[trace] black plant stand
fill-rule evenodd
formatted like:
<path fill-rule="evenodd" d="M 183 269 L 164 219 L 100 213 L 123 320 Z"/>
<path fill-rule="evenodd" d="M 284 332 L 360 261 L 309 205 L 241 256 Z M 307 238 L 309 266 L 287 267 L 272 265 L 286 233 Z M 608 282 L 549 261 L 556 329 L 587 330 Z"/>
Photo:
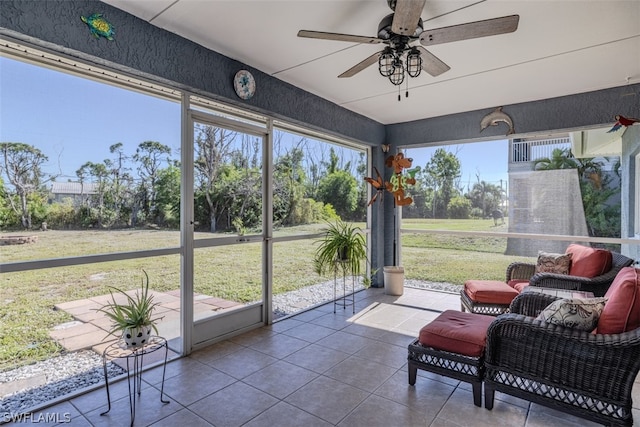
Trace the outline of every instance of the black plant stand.
<path fill-rule="evenodd" d="M 336 261 L 336 267 L 334 270 L 334 313 L 336 313 L 336 306 L 342 306 L 344 310 L 348 306 L 352 306 L 352 311 L 355 315 L 355 276 L 351 276 L 352 289 L 351 290 L 351 298 L 348 297 L 347 292 L 347 285 L 346 283 L 347 275 L 344 270 L 345 269 L 340 268 L 342 271 L 342 293 L 339 297 L 338 293 L 339 283 L 338 269 L 338 265 L 344 261 Z"/>
<path fill-rule="evenodd" d="M 127 348 L 123 340 L 119 340 L 113 343 L 106 348 L 103 353 L 103 365 L 108 403 L 108 409 L 99 415 L 105 415 L 110 411 L 111 405 L 107 367 L 108 360 L 119 359 L 126 359 L 126 364 L 127 378 L 129 390 L 129 400 L 131 420 L 131 426 L 133 426 L 135 418 L 136 402 L 136 397 L 141 395 L 142 368 L 144 360 L 144 356 L 164 348 L 164 358 L 162 379 L 160 397 L 160 401 L 165 404 L 171 401 L 163 399 L 164 391 L 164 385 L 168 352 L 168 347 L 166 339 L 158 336 L 151 336 L 147 344 L 139 347 L 131 348 Z M 130 364 L 134 365 L 132 374 Z"/>

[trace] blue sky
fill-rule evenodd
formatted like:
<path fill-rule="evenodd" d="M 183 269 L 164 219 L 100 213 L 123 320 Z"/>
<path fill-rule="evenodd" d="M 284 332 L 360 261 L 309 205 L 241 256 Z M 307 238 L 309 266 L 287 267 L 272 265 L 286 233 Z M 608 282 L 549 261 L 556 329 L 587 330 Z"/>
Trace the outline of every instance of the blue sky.
<path fill-rule="evenodd" d="M 75 171 L 86 161 L 100 162 L 112 156 L 107 147 L 122 141 L 128 154 L 132 154 L 139 143 L 149 140 L 158 141 L 174 149 L 173 158 L 179 158 L 180 132 L 180 104 L 166 101 L 84 79 L 0 57 L 0 142 L 21 142 L 36 146 L 48 156 L 49 162 L 42 169 L 47 173 L 56 174 L 62 172 L 63 177 L 59 181 L 75 178 Z"/>
<path fill-rule="evenodd" d="M 180 131 L 180 108 L 179 104 L 102 84 L 89 80 L 0 57 L 0 142 L 21 142 L 36 146 L 48 156 L 49 160 L 43 168 L 45 173 L 62 175 L 56 180 L 63 181 L 76 179 L 75 172 L 85 161 L 99 162 L 113 157 L 108 150 L 108 146 L 122 141 L 126 153 L 133 154 L 139 143 L 149 140 L 157 141 L 173 148 L 172 158 L 179 159 Z M 446 146 L 447 151 L 456 153 L 462 164 L 462 176 L 461 183 L 464 187 L 477 181 L 476 174 L 480 173 L 480 179 L 495 184 L 507 179 L 507 140 L 497 142 Z M 414 158 L 414 166 L 425 166 L 435 148 L 415 148 L 408 151 L 408 156 Z"/>
<path fill-rule="evenodd" d="M 460 181 L 461 185 L 465 191 L 478 181 L 477 175 L 481 180 L 491 184 L 500 185 L 500 179 L 504 182 L 503 187 L 506 188 L 508 177 L 507 171 L 508 165 L 508 140 L 493 141 L 451 145 L 440 147 L 451 153 L 456 154 L 462 165 L 462 175 Z M 428 148 L 412 148 L 406 152 L 407 156 L 414 159 L 413 166 L 419 166 L 424 167 L 438 147 Z"/>

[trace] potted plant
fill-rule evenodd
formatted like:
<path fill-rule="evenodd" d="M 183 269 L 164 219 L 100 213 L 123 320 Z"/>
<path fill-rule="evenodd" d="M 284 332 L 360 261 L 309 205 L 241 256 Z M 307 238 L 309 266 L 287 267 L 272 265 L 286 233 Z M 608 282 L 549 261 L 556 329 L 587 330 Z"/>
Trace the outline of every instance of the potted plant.
<path fill-rule="evenodd" d="M 142 270 L 146 278 L 142 282 L 140 290 L 136 290 L 135 296 L 131 296 L 124 291 L 112 286 L 110 290 L 111 300 L 97 311 L 104 313 L 112 322 L 112 328 L 108 333 L 114 335 L 121 335 L 128 347 L 138 347 L 147 343 L 152 331 L 158 332 L 156 322 L 162 319 L 162 317 L 152 317 L 153 312 L 159 303 L 155 302 L 153 295 L 149 293 L 149 278 L 146 271 Z M 117 303 L 116 298 L 117 293 L 124 296 L 126 303 Z"/>
<path fill-rule="evenodd" d="M 318 241 L 319 245 L 316 251 L 314 262 L 316 272 L 321 275 L 330 272 L 337 273 L 339 269 L 345 274 L 356 276 L 360 275 L 362 270 L 362 261 L 367 258 L 366 251 L 366 239 L 360 228 L 339 220 L 334 223 L 330 223 L 323 238 Z"/>

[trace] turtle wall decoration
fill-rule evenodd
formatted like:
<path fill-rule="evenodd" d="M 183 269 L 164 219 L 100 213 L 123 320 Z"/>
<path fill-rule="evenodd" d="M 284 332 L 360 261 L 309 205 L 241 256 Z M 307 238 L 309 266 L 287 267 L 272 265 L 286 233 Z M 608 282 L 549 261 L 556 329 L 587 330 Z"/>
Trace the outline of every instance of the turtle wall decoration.
<path fill-rule="evenodd" d="M 96 38 L 104 37 L 108 40 L 114 40 L 115 31 L 112 24 L 104 18 L 101 13 L 94 13 L 87 17 L 81 15 L 81 20 L 86 23 L 90 30 L 93 36 Z"/>

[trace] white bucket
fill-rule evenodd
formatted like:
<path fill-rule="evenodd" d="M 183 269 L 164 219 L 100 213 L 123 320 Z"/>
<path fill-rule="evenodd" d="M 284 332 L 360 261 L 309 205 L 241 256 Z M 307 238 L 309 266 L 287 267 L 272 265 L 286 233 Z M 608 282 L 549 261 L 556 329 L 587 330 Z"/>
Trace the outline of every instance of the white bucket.
<path fill-rule="evenodd" d="M 404 284 L 404 268 L 401 266 L 385 266 L 383 268 L 384 282 L 385 294 L 390 295 L 396 296 L 400 296 L 403 294 Z"/>

